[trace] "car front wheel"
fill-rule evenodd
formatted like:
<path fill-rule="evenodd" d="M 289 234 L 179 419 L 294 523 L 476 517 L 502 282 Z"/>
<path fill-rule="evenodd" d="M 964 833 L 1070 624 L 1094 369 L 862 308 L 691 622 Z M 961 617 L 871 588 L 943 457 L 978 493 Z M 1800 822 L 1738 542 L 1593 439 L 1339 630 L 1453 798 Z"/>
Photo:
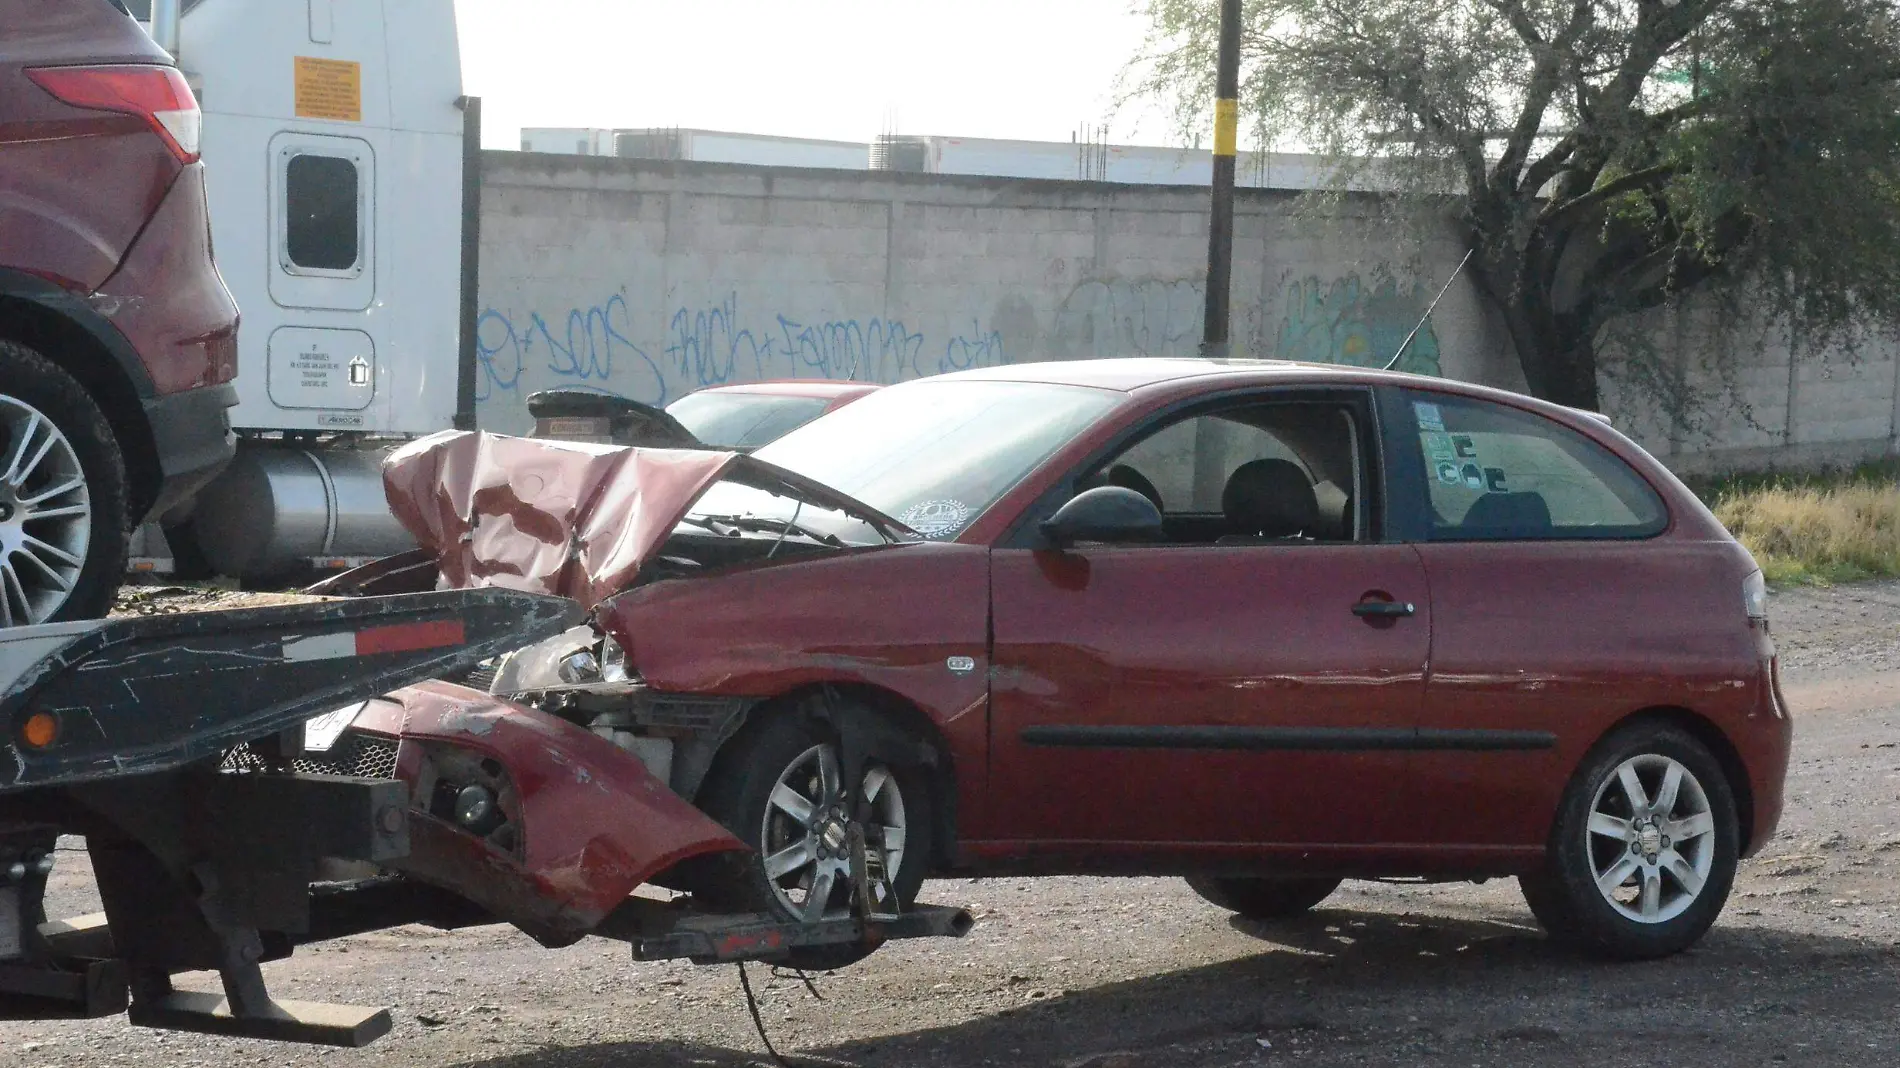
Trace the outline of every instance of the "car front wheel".
<path fill-rule="evenodd" d="M 1716 920 L 1732 887 L 1739 856 L 1739 824 L 1731 787 L 1718 762 L 1698 740 L 1676 727 L 1650 724 L 1620 730 L 1599 744 L 1565 789 L 1542 868 L 1519 878 L 1529 908 L 1553 938 L 1591 952 L 1618 959 L 1649 959 L 1680 952 L 1695 943 Z"/>
<path fill-rule="evenodd" d="M 720 758 L 699 797 L 700 807 L 753 849 L 749 854 L 719 858 L 696 880 L 695 895 L 716 906 L 739 911 L 775 913 L 785 919 L 806 922 L 847 914 L 860 891 L 852 878 L 851 841 L 861 834 L 869 863 L 886 876 L 864 890 L 876 912 L 909 909 L 921 888 L 931 847 L 931 797 L 921 772 L 872 760 L 862 768 L 848 798 L 841 750 L 831 728 L 798 710 L 787 709 L 747 728 Z M 795 949 L 790 964 L 816 970 L 832 970 L 860 960 L 867 952 L 855 946 Z"/>

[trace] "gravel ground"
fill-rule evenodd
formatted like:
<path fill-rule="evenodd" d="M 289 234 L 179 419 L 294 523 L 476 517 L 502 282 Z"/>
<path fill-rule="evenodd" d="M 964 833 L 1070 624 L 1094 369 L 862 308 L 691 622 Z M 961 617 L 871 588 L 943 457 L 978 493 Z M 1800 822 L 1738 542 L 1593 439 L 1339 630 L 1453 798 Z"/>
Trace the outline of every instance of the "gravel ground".
<path fill-rule="evenodd" d="M 1724 918 L 1696 950 L 1664 962 L 1615 966 L 1576 959 L 1546 945 L 1510 881 L 1434 888 L 1350 883 L 1309 918 L 1265 927 L 1238 921 L 1199 901 L 1176 879 L 947 880 L 926 886 L 926 900 L 970 906 L 980 922 L 964 941 L 896 943 L 851 970 L 815 978 L 818 1001 L 794 978 L 752 969 L 765 1027 L 792 1062 L 891 1066 L 1039 1065 L 1102 1068 L 1298 1065 L 1892 1065 L 1900 1062 L 1900 732 L 1900 583 L 1781 592 L 1772 601 L 1790 701 L 1800 718 L 1786 814 L 1778 838 L 1744 868 Z M 393 1007 L 396 1032 L 365 1051 L 329 1051 L 138 1030 L 119 1021 L 0 1023 L 0 1065 L 64 1066 L 432 1064 L 516 1068 L 716 1068 L 766 1062 L 732 969 L 628 962 L 624 948 L 598 940 L 551 952 L 504 928 L 445 933 L 410 927 L 339 941 L 266 968 L 279 996 Z M 83 853 L 66 854 L 55 881 L 61 907 L 87 909 Z M 192 976 L 183 985 L 214 988 L 213 976 Z"/>

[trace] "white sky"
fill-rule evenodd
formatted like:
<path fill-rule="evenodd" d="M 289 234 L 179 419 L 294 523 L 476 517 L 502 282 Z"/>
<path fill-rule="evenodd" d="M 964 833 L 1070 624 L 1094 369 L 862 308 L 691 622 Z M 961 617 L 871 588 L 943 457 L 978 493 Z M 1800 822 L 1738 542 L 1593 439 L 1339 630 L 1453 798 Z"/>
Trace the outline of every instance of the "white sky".
<path fill-rule="evenodd" d="M 522 126 L 628 127 L 673 126 L 864 141 L 893 126 L 900 132 L 1066 141 L 1079 126 L 1109 119 L 1116 75 L 1140 45 L 1146 22 L 1131 11 L 1130 0 L 456 0 L 466 92 L 483 97 L 485 146 L 513 149 Z M 1118 143 L 1173 144 L 1177 140 L 1154 108 L 1130 109 L 1114 119 L 1110 136 Z"/>

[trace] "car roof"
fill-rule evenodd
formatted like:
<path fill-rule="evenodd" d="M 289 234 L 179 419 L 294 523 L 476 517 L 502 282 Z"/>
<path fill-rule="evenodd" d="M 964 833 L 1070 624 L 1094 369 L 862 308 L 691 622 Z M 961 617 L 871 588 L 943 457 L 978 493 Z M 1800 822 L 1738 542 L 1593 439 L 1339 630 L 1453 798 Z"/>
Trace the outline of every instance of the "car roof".
<path fill-rule="evenodd" d="M 972 380 L 1013 381 L 1084 386 L 1127 391 L 1209 376 L 1238 374 L 1253 378 L 1297 375 L 1308 380 L 1314 377 L 1360 380 L 1368 369 L 1340 365 L 1274 360 L 1238 359 L 1212 359 L 1192 357 L 1129 357 L 1016 364 L 963 371 L 937 376 L 938 380 Z"/>
<path fill-rule="evenodd" d="M 1258 359 L 1214 359 L 1191 357 L 1132 357 L 1016 364 L 950 373 L 919 381 L 1001 381 L 1080 386 L 1128 392 L 1186 386 L 1215 377 L 1227 379 L 1221 386 L 1269 385 L 1277 381 L 1345 385 L 1386 384 L 1504 402 L 1549 414 L 1560 413 L 1610 426 L 1611 419 L 1599 412 L 1559 405 L 1513 391 L 1441 377 L 1340 364 Z"/>
<path fill-rule="evenodd" d="M 862 396 L 881 388 L 880 384 L 860 381 L 816 379 L 780 379 L 712 386 L 694 392 L 701 393 L 732 393 L 821 398 L 830 399 Z"/>

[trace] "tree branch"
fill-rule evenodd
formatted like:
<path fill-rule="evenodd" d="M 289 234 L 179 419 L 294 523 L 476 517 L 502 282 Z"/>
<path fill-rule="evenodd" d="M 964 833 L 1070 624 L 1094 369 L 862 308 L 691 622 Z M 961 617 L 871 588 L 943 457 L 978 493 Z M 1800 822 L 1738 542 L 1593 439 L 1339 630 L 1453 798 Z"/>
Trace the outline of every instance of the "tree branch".
<path fill-rule="evenodd" d="M 1586 192 L 1561 203 L 1551 205 L 1539 214 L 1539 226 L 1555 226 L 1565 223 L 1584 211 L 1625 193 L 1649 187 L 1677 173 L 1681 169 L 1676 163 L 1658 165 L 1631 172 L 1596 186 Z"/>

